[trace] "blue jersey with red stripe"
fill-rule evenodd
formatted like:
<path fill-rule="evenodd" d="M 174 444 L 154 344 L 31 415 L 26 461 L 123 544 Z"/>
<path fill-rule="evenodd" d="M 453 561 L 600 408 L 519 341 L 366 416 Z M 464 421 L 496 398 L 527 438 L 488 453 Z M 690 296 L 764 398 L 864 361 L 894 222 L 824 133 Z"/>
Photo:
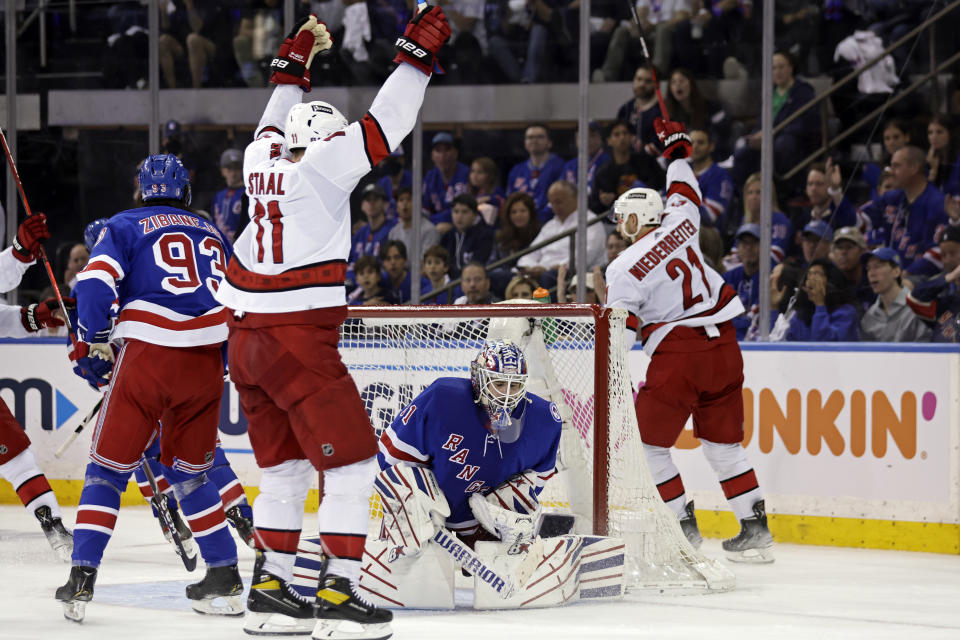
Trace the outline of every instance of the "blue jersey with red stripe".
<path fill-rule="evenodd" d="M 587 178 L 587 182 L 588 194 L 592 189 L 595 175 L 597 168 L 609 162 L 610 157 L 602 148 L 589 160 Z M 575 157 L 565 163 L 562 174 L 562 179 L 566 180 L 574 185 L 578 184 L 578 166 L 579 159 Z"/>
<path fill-rule="evenodd" d="M 508 174 L 507 187 L 508 195 L 518 191 L 529 194 L 534 198 L 540 219 L 544 222 L 553 216 L 552 211 L 548 209 L 547 194 L 550 185 L 563 177 L 564 161 L 557 154 L 550 154 L 543 166 L 537 167 L 528 159 L 515 165 Z"/>
<path fill-rule="evenodd" d="M 453 201 L 456 196 L 466 192 L 469 184 L 469 167 L 461 163 L 457 163 L 453 175 L 449 181 L 444 180 L 443 173 L 436 167 L 431 168 L 424 177 L 423 182 L 422 205 L 424 210 L 430 217 L 431 222 L 435 224 L 452 221 L 451 210 Z"/>
<path fill-rule="evenodd" d="M 531 470 L 536 472 L 537 493 L 554 473 L 562 425 L 558 410 L 554 404 L 530 393 L 513 413 L 514 420 L 521 420 L 523 425 L 519 437 L 512 443 L 497 439 L 487 428 L 490 422 L 487 410 L 474 402 L 471 379 L 443 377 L 436 380 L 409 404 L 380 436 L 378 461 L 382 469 L 401 462 L 428 467 L 432 469 L 451 509 L 447 524 L 451 529 L 464 531 L 476 527 L 477 523 L 468 504 L 469 496 L 474 492 L 488 493 L 515 474 Z"/>
<path fill-rule="evenodd" d="M 924 191 L 909 203 L 904 190 L 898 189 L 886 192 L 877 200 L 863 207 L 862 211 L 870 218 L 873 226 L 883 243 L 897 251 L 901 256 L 904 267 L 908 268 L 936 244 L 936 238 L 939 233 L 949 222 L 944 209 L 944 194 L 932 184 L 928 183 Z"/>
<path fill-rule="evenodd" d="M 241 221 L 246 217 L 247 213 L 244 202 L 245 189 L 241 187 L 236 189 L 227 188 L 217 192 L 214 196 L 211 207 L 214 220 L 217 226 L 232 244 Z"/>
<path fill-rule="evenodd" d="M 712 165 L 696 176 L 703 198 L 701 208 L 702 220 L 711 226 L 722 227 L 734 192 L 734 184 L 728 172 L 717 164 Z"/>
<path fill-rule="evenodd" d="M 85 341 L 104 340 L 110 331 L 111 307 L 116 300 L 119 310 L 116 327 L 111 338 L 132 338 L 155 344 L 180 347 L 216 344 L 227 340 L 226 311 L 214 298 L 232 253 L 229 242 L 215 226 L 194 213 L 170 206 L 148 206 L 118 213 L 108 221 L 91 253 L 89 263 L 79 275 L 75 289 L 78 313 L 78 336 Z"/>

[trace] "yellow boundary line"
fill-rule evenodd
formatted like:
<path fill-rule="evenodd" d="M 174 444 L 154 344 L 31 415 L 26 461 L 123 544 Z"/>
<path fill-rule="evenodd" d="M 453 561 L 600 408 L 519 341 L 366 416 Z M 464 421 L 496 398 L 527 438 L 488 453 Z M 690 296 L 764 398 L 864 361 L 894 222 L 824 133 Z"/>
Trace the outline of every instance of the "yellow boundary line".
<path fill-rule="evenodd" d="M 776 541 L 812 545 L 916 551 L 950 554 L 960 554 L 960 524 L 793 515 L 787 514 L 770 514 L 769 519 L 770 529 Z M 709 538 L 728 538 L 736 535 L 739 525 L 731 511 L 698 510 L 696 514 L 701 533 Z M 53 480 L 49 480 L 61 504 L 74 506 L 78 503 L 82 486 L 82 480 Z M 135 483 L 131 482 L 121 500 L 122 506 L 141 506 L 145 504 Z M 0 481 L 0 504 L 20 504 L 19 500 L 11 485 L 5 481 Z M 310 490 L 305 507 L 308 512 L 316 512 L 318 505 L 318 491 Z M 248 499 L 252 501 L 260 491 L 255 487 L 245 487 Z"/>

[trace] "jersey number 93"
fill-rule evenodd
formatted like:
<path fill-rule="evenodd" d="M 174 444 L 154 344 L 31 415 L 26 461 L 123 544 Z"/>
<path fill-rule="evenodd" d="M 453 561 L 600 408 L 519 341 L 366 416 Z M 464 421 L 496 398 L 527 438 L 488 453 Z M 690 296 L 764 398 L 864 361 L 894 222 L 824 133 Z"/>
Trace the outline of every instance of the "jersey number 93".
<path fill-rule="evenodd" d="M 153 252 L 156 264 L 171 276 L 161 279 L 161 285 L 164 290 L 176 295 L 195 292 L 204 283 L 212 294 L 215 294 L 226 271 L 225 253 L 222 245 L 216 238 L 209 236 L 200 239 L 197 245 L 186 233 L 164 233 L 153 245 Z M 202 283 L 197 260 L 203 260 L 209 256 L 209 276 Z"/>

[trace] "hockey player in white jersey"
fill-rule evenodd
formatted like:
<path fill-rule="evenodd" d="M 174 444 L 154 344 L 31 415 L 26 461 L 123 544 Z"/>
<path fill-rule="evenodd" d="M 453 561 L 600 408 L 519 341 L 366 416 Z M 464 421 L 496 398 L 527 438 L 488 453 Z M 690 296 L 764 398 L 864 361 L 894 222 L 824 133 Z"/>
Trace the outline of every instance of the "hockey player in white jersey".
<path fill-rule="evenodd" d="M 736 293 L 704 260 L 699 247 L 699 230 L 701 195 L 696 177 L 685 158 L 689 157 L 692 145 L 683 124 L 657 119 L 654 124 L 669 163 L 667 175 L 666 207 L 657 191 L 637 187 L 622 194 L 614 204 L 619 230 L 632 244 L 607 267 L 607 306 L 628 310 L 627 348 L 639 339 L 651 361 L 636 400 L 637 418 L 647 460 L 663 501 L 675 511 L 688 538 L 695 547 L 702 543 L 692 501 L 687 503 L 680 475 L 669 452 L 692 414 L 694 431 L 726 497 L 741 524 L 741 533 L 722 544 L 731 561 L 773 562 L 772 541 L 758 481 L 743 448 L 743 361 L 731 320 L 745 310 Z"/>
<path fill-rule="evenodd" d="M 244 157 L 244 178 L 250 200 L 250 222 L 238 239 L 217 299 L 231 310 L 229 353 L 231 377 L 238 390 L 255 456 L 263 472 L 254 514 L 257 555 L 245 629 L 250 634 L 289 633 L 290 623 L 317 616 L 313 638 L 389 638 L 391 614 L 368 603 L 356 590 L 367 527 L 369 498 L 377 469 L 377 441 L 357 388 L 337 352 L 340 326 L 346 317 L 345 278 L 350 237 L 350 194 L 360 179 L 402 142 L 414 126 L 433 67 L 433 58 L 451 33 L 442 9 L 425 5 L 397 40 L 396 67 L 361 120 L 350 124 L 334 106 L 320 101 L 301 104 L 301 89 L 311 89 L 308 71 L 313 54 L 332 46 L 324 25 L 311 16 L 292 32 L 272 63 L 274 90 Z M 318 514 L 320 539 L 328 562 L 313 605 L 290 589 L 306 494 L 318 470 L 323 474 L 323 493 Z M 360 626 L 360 632 L 341 629 L 342 623 Z"/>

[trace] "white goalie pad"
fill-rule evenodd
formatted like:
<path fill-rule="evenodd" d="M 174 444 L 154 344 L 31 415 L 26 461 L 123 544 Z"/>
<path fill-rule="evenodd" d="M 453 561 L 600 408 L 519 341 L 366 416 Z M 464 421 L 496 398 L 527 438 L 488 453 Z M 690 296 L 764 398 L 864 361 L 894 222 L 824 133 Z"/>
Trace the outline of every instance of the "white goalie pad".
<path fill-rule="evenodd" d="M 450 514 L 450 509 L 432 471 L 427 468 L 398 464 L 381 471 L 376 477 L 374 486 L 380 498 L 383 511 L 383 523 L 378 537 L 389 544 L 388 563 L 403 557 L 413 557 L 420 553 L 422 548 Z"/>
<path fill-rule="evenodd" d="M 364 552 L 358 586 L 368 600 L 380 607 L 396 608 L 453 609 L 454 605 L 456 566 L 452 557 L 432 542 L 423 546 L 416 556 L 402 556 L 392 562 L 388 562 L 387 558 L 393 551 L 391 543 L 385 540 L 372 540 L 368 538 Z"/>
<path fill-rule="evenodd" d="M 485 530 L 499 538 L 501 542 L 509 546 L 529 546 L 530 542 L 534 539 L 539 528 L 542 512 L 537 501 L 533 503 L 533 511 L 529 513 L 523 513 L 501 507 L 502 502 L 494 491 L 485 497 L 475 493 L 469 498 L 469 504 L 473 513 L 477 520 Z M 535 501 L 535 494 L 532 494 Z"/>
<path fill-rule="evenodd" d="M 564 535 L 555 538 L 537 539 L 543 546 L 536 551 L 542 555 L 536 568 L 520 589 L 508 598 L 504 598 L 484 582 L 475 579 L 474 609 L 497 609 L 538 608 L 562 606 L 580 600 L 622 598 L 626 582 L 624 541 L 620 538 L 592 536 Z M 519 556 L 511 555 L 503 543 L 493 542 L 477 542 L 475 551 L 497 571 L 508 575 L 523 559 Z"/>

